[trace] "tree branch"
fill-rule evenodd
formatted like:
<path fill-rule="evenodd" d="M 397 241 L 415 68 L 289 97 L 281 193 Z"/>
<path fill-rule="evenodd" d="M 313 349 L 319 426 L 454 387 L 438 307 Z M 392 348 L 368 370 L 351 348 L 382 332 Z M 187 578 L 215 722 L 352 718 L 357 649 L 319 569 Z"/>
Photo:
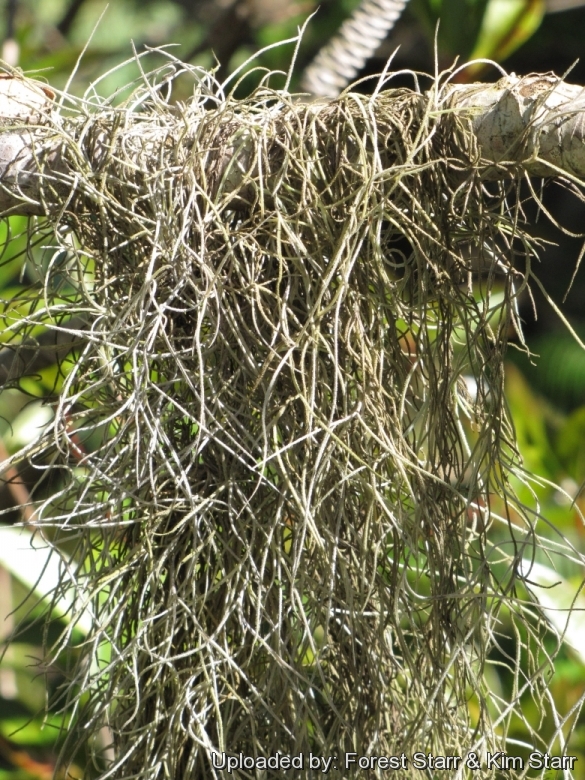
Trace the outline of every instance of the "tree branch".
<path fill-rule="evenodd" d="M 585 91 L 581 86 L 567 84 L 554 75 L 532 75 L 521 79 L 511 74 L 495 84 L 447 85 L 439 88 L 436 99 L 436 113 L 446 119 L 456 111 L 461 119 L 468 122 L 477 142 L 488 178 L 505 178 L 515 171 L 537 176 L 567 175 L 585 179 Z M 55 111 L 52 91 L 41 83 L 12 76 L 0 77 L 0 212 L 5 214 L 42 215 L 47 213 L 46 192 L 51 190 L 51 201 L 58 206 L 60 194 L 65 200 L 78 177 L 71 167 L 67 153 L 68 121 Z M 214 181 L 227 175 L 226 183 L 241 195 L 243 183 L 258 171 L 249 161 L 253 154 L 243 138 L 233 111 L 222 117 L 218 111 L 194 112 L 188 120 L 194 125 L 207 125 L 207 143 L 212 129 L 218 141 L 204 151 L 206 169 Z M 112 144 L 106 140 L 111 129 L 105 123 L 114 121 L 115 111 L 106 118 L 100 117 L 102 134 L 86 133 L 87 138 L 92 138 L 92 148 L 83 150 L 89 165 L 99 168 Z M 140 136 L 152 149 L 161 140 L 160 125 L 155 118 L 150 124 L 141 117 L 139 126 L 133 125 L 126 114 L 125 128 L 115 130 L 130 139 Z M 330 109 L 331 102 L 297 106 L 297 117 L 303 112 L 318 113 L 323 132 L 333 132 L 336 113 Z M 169 114 L 179 127 L 185 124 L 187 113 L 175 113 L 167 103 Z M 275 120 L 274 107 L 265 109 L 265 123 Z M 377 99 L 373 101 L 374 111 L 389 109 Z M 255 115 L 255 123 L 265 125 L 261 112 Z M 285 105 L 281 119 L 290 111 Z M 273 153 L 279 154 L 278 144 Z"/>
<path fill-rule="evenodd" d="M 585 89 L 580 86 L 567 84 L 554 75 L 534 75 L 522 78 L 511 75 L 492 85 L 476 84 L 455 86 L 451 94 L 451 104 L 472 118 L 472 124 L 483 158 L 501 164 L 497 170 L 503 175 L 510 164 L 519 165 L 530 175 L 543 176 L 566 174 L 580 178 L 585 177 Z"/>

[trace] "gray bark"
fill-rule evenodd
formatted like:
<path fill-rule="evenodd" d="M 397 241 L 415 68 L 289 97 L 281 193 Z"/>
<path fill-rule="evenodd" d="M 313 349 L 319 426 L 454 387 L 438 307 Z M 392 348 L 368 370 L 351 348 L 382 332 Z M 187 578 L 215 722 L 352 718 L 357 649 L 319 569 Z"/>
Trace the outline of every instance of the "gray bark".
<path fill-rule="evenodd" d="M 449 85 L 438 92 L 436 111 L 450 113 L 453 109 L 469 120 L 484 159 L 495 164 L 489 178 L 502 178 L 519 171 L 538 176 L 566 175 L 580 179 L 585 178 L 585 88 L 568 84 L 553 75 L 534 75 L 522 78 L 510 75 L 493 84 Z M 0 212 L 4 214 L 42 215 L 47 212 L 45 193 L 50 191 L 53 205 L 60 192 L 66 198 L 76 177 L 74 172 L 69 170 L 63 150 L 67 140 L 67 121 L 55 109 L 54 96 L 50 89 L 38 82 L 8 76 L 0 78 Z M 230 183 L 236 188 L 242 183 L 231 179 L 239 171 L 249 171 L 249 154 L 240 141 L 236 152 L 227 142 L 222 149 L 220 167 L 225 170 L 235 153 L 240 158 L 231 168 Z M 100 150 L 98 141 L 91 153 L 97 166 L 106 151 Z M 142 121 L 138 132 L 148 135 L 148 129 Z M 121 131 L 136 135 L 137 130 L 131 126 Z M 308 110 L 319 111 L 324 104 L 313 104 Z"/>

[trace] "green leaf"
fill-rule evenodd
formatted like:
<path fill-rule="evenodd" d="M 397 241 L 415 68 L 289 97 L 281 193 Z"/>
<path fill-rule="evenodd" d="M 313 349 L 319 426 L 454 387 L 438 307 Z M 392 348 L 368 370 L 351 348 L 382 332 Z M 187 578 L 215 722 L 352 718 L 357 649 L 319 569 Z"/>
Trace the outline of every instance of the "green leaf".
<path fill-rule="evenodd" d="M 437 23 L 439 23 L 438 40 L 439 54 L 453 58 L 458 56 L 464 59 L 485 58 L 500 61 L 507 57 L 533 34 L 541 23 L 545 10 L 545 0 L 413 0 L 413 9 L 425 26 L 429 37 L 434 40 Z"/>
<path fill-rule="evenodd" d="M 471 58 L 488 58 L 499 62 L 505 59 L 525 42 L 539 27 L 545 12 L 545 5 L 544 0 L 490 0 L 476 45 L 471 54 Z"/>
<path fill-rule="evenodd" d="M 42 719 L 18 718 L 8 718 L 2 719 L 2 732 L 6 736 L 14 743 L 22 745 L 32 744 L 41 745 L 53 745 L 63 729 L 63 717 L 60 715 L 53 715 L 47 712 Z"/>
<path fill-rule="evenodd" d="M 585 476 L 585 405 L 571 413 L 557 435 L 556 446 L 559 455 L 567 469 L 573 478 L 577 480 L 582 480 Z"/>
<path fill-rule="evenodd" d="M 414 0 L 413 9 L 422 21 L 427 30 L 427 34 L 434 40 L 437 23 L 439 23 L 438 38 L 439 50 L 442 55 L 457 56 L 468 58 L 475 45 L 481 30 L 489 0 Z"/>
<path fill-rule="evenodd" d="M 84 595 L 76 591 L 72 584 L 67 589 L 67 575 L 58 557 L 49 547 L 33 537 L 29 530 L 6 526 L 0 526 L 0 564 L 24 584 L 42 600 L 45 600 L 48 605 L 52 603 L 54 593 L 58 590 L 60 595 L 55 601 L 55 605 L 62 619 L 68 622 L 73 618 L 75 627 L 86 635 L 92 626 L 92 618 L 88 602 L 83 604 Z"/>
<path fill-rule="evenodd" d="M 528 580 L 526 586 L 536 598 L 555 634 L 572 648 L 582 662 L 585 663 L 585 596 L 582 589 L 583 583 L 576 587 L 550 567 L 530 560 L 523 559 L 520 568 L 522 576 Z"/>

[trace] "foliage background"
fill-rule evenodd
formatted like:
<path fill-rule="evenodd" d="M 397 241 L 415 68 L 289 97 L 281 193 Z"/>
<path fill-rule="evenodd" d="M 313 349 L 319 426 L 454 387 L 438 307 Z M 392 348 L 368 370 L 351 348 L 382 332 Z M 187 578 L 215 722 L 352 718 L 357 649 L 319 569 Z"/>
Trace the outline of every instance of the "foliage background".
<path fill-rule="evenodd" d="M 95 88 L 108 96 L 129 79 L 128 71 L 110 71 L 131 54 L 131 40 L 136 49 L 173 43 L 181 45 L 174 53 L 196 64 L 213 67 L 217 59 L 221 79 L 247 60 L 255 51 L 295 34 L 297 28 L 317 6 L 312 0 L 116 0 L 105 12 L 102 0 L 7 1 L 3 10 L 4 59 L 62 89 L 76 70 L 69 89 L 77 93 L 109 71 Z M 543 516 L 583 550 L 585 531 L 578 510 L 585 511 L 585 381 L 585 356 L 547 305 L 537 297 L 535 309 L 528 295 L 521 305 L 527 343 L 535 355 L 531 362 L 511 348 L 507 376 L 507 394 L 526 467 L 544 479 L 538 495 Z M 502 62 L 506 69 L 522 74 L 535 71 L 565 73 L 581 54 L 585 31 L 585 5 L 558 13 L 545 13 L 563 1 L 517 0 L 411 0 L 411 6 L 367 67 L 371 74 L 379 72 L 399 44 L 393 67 L 434 71 L 433 42 L 436 20 L 442 18 L 438 36 L 439 66 L 449 65 L 454 57 L 486 56 Z M 14 567 L 0 569 L 0 642 L 23 619 L 24 630 L 5 655 L 0 669 L 0 780 L 31 780 L 52 777 L 54 761 L 59 748 L 58 708 L 43 717 L 47 689 L 55 690 L 66 672 L 67 662 L 39 673 L 43 632 L 35 618 L 42 608 L 22 604 L 29 590 Z M 49 418 L 42 400 L 58 394 L 63 372 L 50 365 L 39 370 L 38 377 L 24 381 L 20 390 L 0 392 L 0 436 L 4 453 L 12 453 L 35 437 Z M 541 280 L 566 313 L 578 333 L 585 336 L 585 272 L 578 273 L 570 292 L 566 295 L 583 239 L 559 236 L 532 210 L 537 234 L 554 242 L 541 256 Z M 0 228 L 0 299 L 5 323 L 20 314 L 9 302 L 35 281 L 33 268 L 24 262 L 24 220 L 14 217 Z M 585 657 L 566 644 L 557 659 L 550 689 L 560 712 L 567 714 L 585 691 Z M 298 60 L 298 74 L 356 4 L 353 0 L 323 0 L 307 31 Z M 23 520 L 19 497 L 34 488 L 27 474 L 4 474 L 0 486 L 0 509 L 4 524 Z M 545 206 L 576 234 L 583 228 L 583 206 L 552 184 L 544 189 Z M 265 67 L 286 69 L 292 53 L 291 45 L 268 50 L 259 60 Z M 568 753 L 579 756 L 581 768 L 585 766 L 585 720 L 581 715 L 570 739 Z M 567 562 L 562 587 L 574 593 L 581 587 L 584 573 Z M 498 72 L 494 66 L 463 72 L 461 79 L 497 80 Z M 585 64 L 576 63 L 568 80 L 585 85 Z M 502 687 L 512 684 L 502 675 L 491 684 Z M 525 716 L 538 721 L 528 698 Z M 523 740 L 523 723 L 518 723 L 516 738 Z M 553 731 L 555 725 L 544 721 L 541 729 Z M 0 329 L 0 343 L 8 338 Z M 253 88 L 253 79 L 241 89 Z"/>

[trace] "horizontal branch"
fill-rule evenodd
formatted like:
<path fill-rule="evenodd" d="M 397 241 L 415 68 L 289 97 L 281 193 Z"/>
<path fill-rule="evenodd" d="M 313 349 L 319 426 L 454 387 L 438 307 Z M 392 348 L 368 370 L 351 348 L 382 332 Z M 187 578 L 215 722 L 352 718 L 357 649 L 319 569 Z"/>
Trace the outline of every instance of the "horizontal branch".
<path fill-rule="evenodd" d="M 438 92 L 438 99 L 430 93 L 420 99 L 437 100 L 437 126 L 451 118 L 454 110 L 465 121 L 476 140 L 487 175 L 490 179 L 510 177 L 511 172 L 540 176 L 567 175 L 585 179 L 585 91 L 581 86 L 569 85 L 553 75 L 532 75 L 521 79 L 511 74 L 495 84 L 445 85 Z M 151 125 L 141 117 L 138 124 L 117 119 L 114 109 L 99 118 L 99 132 L 84 132 L 88 141 L 84 149 L 68 150 L 71 125 L 79 126 L 77 119 L 68 119 L 57 112 L 52 91 L 43 84 L 17 77 L 0 77 L 0 212 L 4 214 L 45 215 L 49 209 L 46 195 L 50 193 L 51 209 L 57 209 L 69 198 L 79 179 L 79 169 L 71 166 L 71 159 L 79 160 L 80 152 L 91 179 L 91 169 L 100 169 L 112 148 L 111 138 L 114 133 L 122 147 L 126 148 L 125 133 L 131 148 L 138 136 L 154 154 L 158 143 L 164 144 L 160 124 L 155 114 Z M 206 123 L 206 148 L 202 151 L 209 182 L 222 180 L 224 194 L 227 186 L 242 195 L 245 180 L 258 176 L 258 164 L 253 161 L 254 153 L 238 127 L 237 108 L 222 116 L 219 111 L 193 112 L 190 120 L 194 125 Z M 319 116 L 319 128 L 324 133 L 334 133 L 335 111 L 330 111 L 331 103 L 297 105 L 299 117 L 303 111 Z M 265 126 L 266 133 L 277 115 L 273 106 L 263 109 L 259 105 L 253 118 L 257 126 Z M 178 125 L 184 125 L 188 113 L 176 113 L 167 105 L 169 116 Z M 378 109 L 388 111 L 388 99 L 383 104 L 382 93 L 372 103 L 374 118 Z M 198 143 L 192 127 L 183 133 L 190 143 Z M 289 121 L 290 103 L 282 109 L 281 121 Z M 210 132 L 216 133 L 213 152 L 209 146 Z M 280 154 L 279 146 L 274 144 L 274 154 Z M 107 123 L 124 125 L 115 129 Z"/>
<path fill-rule="evenodd" d="M 456 85 L 451 93 L 451 104 L 472 118 L 472 126 L 483 156 L 486 160 L 501 164 L 498 169 L 504 175 L 508 164 L 518 165 L 530 175 L 552 176 L 564 173 L 581 179 L 585 177 L 585 89 L 581 86 L 567 84 L 554 75 L 533 75 L 522 78 L 511 75 L 492 85 L 486 84 Z"/>

